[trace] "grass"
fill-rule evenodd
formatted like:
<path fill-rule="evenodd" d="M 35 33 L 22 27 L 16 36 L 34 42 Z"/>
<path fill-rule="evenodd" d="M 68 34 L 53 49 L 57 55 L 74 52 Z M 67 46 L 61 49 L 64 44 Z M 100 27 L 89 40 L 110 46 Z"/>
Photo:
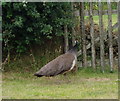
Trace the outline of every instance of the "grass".
<path fill-rule="evenodd" d="M 103 22 L 104 28 L 107 28 L 108 26 L 108 15 L 103 15 Z M 118 19 L 117 14 L 112 14 L 112 25 L 113 25 L 119 21 L 116 19 Z M 99 16 L 93 16 L 93 19 L 95 23 L 99 24 Z M 85 19 L 88 19 L 90 17 L 86 16 Z"/>
<path fill-rule="evenodd" d="M 3 90 L 2 95 L 3 93 L 3 99 L 117 99 L 118 97 L 118 81 L 115 81 L 118 79 L 117 72 L 111 73 L 105 73 L 103 74 L 99 72 L 95 72 L 90 69 L 82 69 L 84 70 L 79 70 L 75 75 L 71 74 L 66 75 L 68 76 L 59 75 L 55 77 L 51 78 L 45 78 L 47 77 L 39 78 L 33 76 L 33 72 L 29 73 L 31 72 L 7 72 L 3 73 L 3 84 L 2 86 Z"/>

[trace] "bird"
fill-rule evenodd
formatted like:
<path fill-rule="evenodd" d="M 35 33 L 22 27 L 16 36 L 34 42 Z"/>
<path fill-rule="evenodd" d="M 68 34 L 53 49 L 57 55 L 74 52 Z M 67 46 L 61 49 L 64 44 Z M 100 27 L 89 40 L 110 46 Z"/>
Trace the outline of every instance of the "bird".
<path fill-rule="evenodd" d="M 34 74 L 34 76 L 41 77 L 45 76 L 46 77 L 50 77 L 55 76 L 61 74 L 65 74 L 65 73 L 70 71 L 73 70 L 76 65 L 77 59 L 77 50 L 79 45 L 77 41 L 76 44 L 69 50 L 64 54 L 61 55 L 51 61 L 44 66 L 38 71 Z"/>

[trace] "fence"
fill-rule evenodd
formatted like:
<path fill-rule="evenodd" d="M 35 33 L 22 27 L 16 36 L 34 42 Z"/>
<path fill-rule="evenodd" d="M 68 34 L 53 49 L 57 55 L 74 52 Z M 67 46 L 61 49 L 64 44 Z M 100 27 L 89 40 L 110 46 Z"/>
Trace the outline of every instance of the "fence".
<path fill-rule="evenodd" d="M 106 10 L 102 10 L 102 8 L 103 4 L 100 2 L 98 2 L 98 10 L 93 10 L 93 2 L 89 3 L 89 10 L 85 10 L 84 7 L 85 2 L 80 2 L 79 5 L 80 9 L 74 12 L 74 15 L 80 17 L 80 29 L 81 43 L 82 49 L 78 51 L 78 56 L 81 55 L 82 55 L 82 67 L 88 67 L 89 62 L 87 58 L 87 50 L 90 49 L 91 49 L 91 64 L 94 69 L 97 67 L 96 64 L 98 62 L 101 68 L 102 73 L 103 72 L 107 69 L 105 69 L 106 64 L 105 61 L 106 61 L 105 52 L 106 47 L 105 44 L 107 41 L 108 45 L 108 49 L 109 59 L 108 57 L 109 62 L 110 72 L 113 72 L 115 67 L 114 62 L 117 63 L 114 58 L 113 47 L 113 42 L 115 39 L 116 41 L 118 40 L 118 36 L 113 40 L 113 30 L 117 28 L 119 26 L 118 22 L 116 23 L 112 26 L 112 14 L 117 14 L 119 19 L 120 14 L 118 13 L 120 13 L 119 9 L 115 10 L 112 10 L 111 6 L 111 2 L 107 2 L 107 5 L 108 9 Z M 86 40 L 85 23 L 85 16 L 87 16 L 89 17 L 90 27 L 90 33 L 91 41 L 87 44 Z M 96 38 L 95 36 L 94 27 L 94 23 L 93 16 L 97 16 L 95 15 L 99 16 L 99 34 Z M 104 30 L 103 19 L 103 15 L 108 15 L 108 29 L 106 30 Z M 99 41 L 100 45 L 99 46 L 100 50 L 101 51 L 96 51 L 96 47 L 95 46 Z M 96 53 L 97 53 L 99 52 L 100 56 L 100 61 L 96 60 Z M 104 38 L 106 34 L 107 38 L 108 36 L 107 40 Z M 120 5 L 118 3 L 118 9 Z M 72 32 L 72 34 L 75 34 L 75 32 Z M 119 43 L 115 43 L 117 44 Z M 118 54 L 118 51 L 117 52 Z"/>

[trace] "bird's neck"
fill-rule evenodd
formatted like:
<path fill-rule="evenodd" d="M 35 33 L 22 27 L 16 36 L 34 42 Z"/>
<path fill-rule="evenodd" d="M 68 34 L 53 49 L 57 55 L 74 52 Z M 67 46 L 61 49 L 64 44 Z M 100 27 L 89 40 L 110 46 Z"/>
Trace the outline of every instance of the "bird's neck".
<path fill-rule="evenodd" d="M 74 55 L 78 54 L 77 53 L 77 49 L 72 49 L 67 52 L 68 53 L 72 53 Z"/>

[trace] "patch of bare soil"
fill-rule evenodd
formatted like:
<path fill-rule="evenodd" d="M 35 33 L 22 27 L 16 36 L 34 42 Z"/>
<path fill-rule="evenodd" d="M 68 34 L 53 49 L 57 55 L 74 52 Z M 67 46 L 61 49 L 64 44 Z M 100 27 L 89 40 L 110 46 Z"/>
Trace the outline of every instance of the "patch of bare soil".
<path fill-rule="evenodd" d="M 111 79 L 109 78 L 89 78 L 85 80 L 89 81 L 109 81 Z"/>

